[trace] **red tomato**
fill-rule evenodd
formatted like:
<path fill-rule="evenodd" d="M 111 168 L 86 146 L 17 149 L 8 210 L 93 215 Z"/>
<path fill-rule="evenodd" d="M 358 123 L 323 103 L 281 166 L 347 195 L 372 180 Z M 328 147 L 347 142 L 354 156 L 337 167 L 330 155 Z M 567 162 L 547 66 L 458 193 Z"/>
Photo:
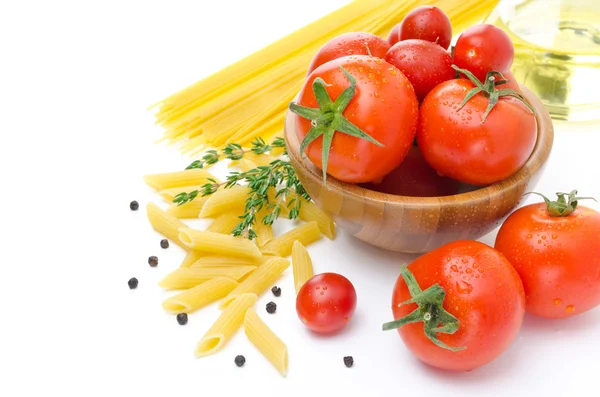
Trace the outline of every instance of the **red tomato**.
<path fill-rule="evenodd" d="M 405 74 L 413 86 L 418 99 L 422 101 L 425 97 L 434 87 L 443 82 L 455 78 L 456 72 L 452 67 L 453 62 L 449 53 L 438 45 L 428 41 L 411 39 L 399 42 L 392 47 L 385 56 L 385 60 L 396 67 Z"/>
<path fill-rule="evenodd" d="M 523 166 L 533 151 L 537 136 L 537 129 L 534 115 L 521 101 L 513 97 L 504 96 L 500 98 L 483 123 L 482 122 L 489 100 L 482 92 L 472 98 L 459 110 L 460 105 L 467 94 L 475 86 L 471 81 L 464 79 L 455 79 L 440 84 L 430 92 L 421 105 L 419 125 L 417 136 L 418 145 L 428 163 L 441 174 L 459 181 L 478 186 L 490 184 L 504 179 L 512 175 Z"/>
<path fill-rule="evenodd" d="M 450 21 L 446 14 L 440 9 L 434 6 L 420 6 L 409 12 L 400 24 L 391 31 L 388 41 L 392 46 L 399 41 L 411 39 L 420 39 L 436 43 L 445 49 L 448 49 L 452 38 L 452 29 Z"/>
<path fill-rule="evenodd" d="M 379 184 L 371 183 L 362 186 L 368 189 L 394 195 L 421 197 L 432 197 L 452 195 L 459 193 L 459 183 L 449 178 L 439 176 L 437 172 L 430 167 L 423 157 L 418 148 L 413 146 L 404 160 L 401 165 L 385 177 Z"/>
<path fill-rule="evenodd" d="M 579 206 L 569 215 L 550 214 L 545 202 L 526 206 L 511 214 L 500 229 L 496 239 L 495 247 L 504 254 L 517 270 L 524 284 L 527 302 L 526 311 L 536 315 L 549 318 L 564 318 L 590 310 L 600 304 L 600 213 L 590 208 Z"/>
<path fill-rule="evenodd" d="M 374 56 L 382 59 L 390 48 L 390 44 L 378 36 L 368 33 L 358 32 L 343 34 L 331 40 L 321 47 L 313 59 L 308 71 L 308 74 L 312 73 L 315 69 L 323 64 L 335 59 L 352 55 L 370 55 Z"/>
<path fill-rule="evenodd" d="M 343 328 L 353 316 L 355 310 L 357 298 L 355 289 L 351 282 L 342 275 L 334 273 L 322 273 L 314 276 L 304 284 L 298 293 L 296 301 L 296 307 L 297 313 L 301 321 L 311 330 L 318 333 L 329 333 L 337 331 Z"/>
<path fill-rule="evenodd" d="M 469 70 L 481 81 L 485 80 L 487 72 L 493 71 L 497 71 L 502 73 L 509 72 L 514 58 L 514 47 L 508 35 L 502 30 L 492 25 L 486 24 L 479 24 L 471 27 L 464 31 L 459 38 L 454 49 L 454 63 L 460 68 Z"/>
<path fill-rule="evenodd" d="M 525 298 L 522 284 L 515 269 L 501 253 L 482 243 L 474 241 L 457 241 L 441 247 L 418 258 L 407 267 L 422 291 L 435 292 L 433 296 L 443 299 L 443 308 L 432 302 L 433 298 L 423 300 L 425 295 L 411 294 L 403 275 L 398 278 L 393 292 L 392 307 L 395 320 L 405 317 L 420 307 L 425 310 L 419 315 L 420 321 L 403 325 L 398 330 L 403 341 L 413 354 L 426 363 L 435 367 L 451 370 L 470 370 L 490 362 L 504 352 L 515 338 L 522 324 L 525 310 Z M 453 351 L 435 344 L 424 332 L 428 329 L 432 330 L 439 326 L 449 327 L 449 333 L 432 333 L 446 347 L 463 350 Z M 394 329 L 398 324 L 386 325 L 383 329 Z M 413 298 L 419 303 L 401 304 Z M 444 313 L 451 315 L 444 319 Z M 445 299 L 441 294 L 445 290 Z"/>
<path fill-rule="evenodd" d="M 521 93 L 521 90 L 518 82 L 515 78 L 511 71 L 502 73 L 504 77 L 504 79 L 508 82 L 505 84 L 495 86 L 498 90 L 503 89 L 511 89 L 517 92 L 517 93 Z M 497 81 L 501 78 L 497 77 L 496 80 Z"/>
<path fill-rule="evenodd" d="M 359 55 L 341 58 L 328 62 L 316 69 L 307 79 L 298 97 L 298 103 L 290 105 L 314 109 L 320 108 L 313 90 L 313 82 L 319 77 L 327 83 L 325 90 L 334 102 L 351 84 L 341 68 L 345 68 L 357 81 L 356 92 L 348 105 L 341 113 L 321 108 L 321 116 L 313 121 L 298 115 L 296 132 L 302 142 L 315 123 L 321 130 L 332 128 L 334 117 L 343 117 L 384 146 L 379 146 L 367 140 L 336 131 L 333 138 L 327 164 L 328 174 L 342 181 L 353 183 L 365 183 L 379 179 L 388 174 L 402 162 L 413 143 L 418 117 L 418 102 L 412 86 L 408 80 L 398 69 L 379 58 Z M 324 140 L 322 135 L 308 145 L 306 152 L 310 160 L 319 168 L 323 169 L 322 153 Z"/>

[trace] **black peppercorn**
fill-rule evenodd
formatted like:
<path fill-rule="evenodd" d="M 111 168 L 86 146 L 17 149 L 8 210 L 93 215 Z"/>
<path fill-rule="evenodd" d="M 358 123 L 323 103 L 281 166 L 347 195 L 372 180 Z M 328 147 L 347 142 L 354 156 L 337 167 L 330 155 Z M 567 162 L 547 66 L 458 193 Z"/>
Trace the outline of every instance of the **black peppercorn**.
<path fill-rule="evenodd" d="M 148 258 L 148 262 L 151 267 L 156 267 L 158 264 L 158 258 L 155 256 L 151 256 Z"/>
<path fill-rule="evenodd" d="M 354 360 L 352 356 L 347 356 L 343 359 L 345 366 L 349 368 L 353 366 L 354 362 Z"/>
<path fill-rule="evenodd" d="M 160 244 L 161 248 L 165 249 L 169 248 L 169 241 L 166 239 L 162 239 L 160 242 Z"/>
<path fill-rule="evenodd" d="M 187 324 L 188 320 L 188 315 L 185 313 L 180 313 L 176 315 L 177 321 L 180 325 L 184 325 Z"/>
<path fill-rule="evenodd" d="M 271 290 L 274 296 L 279 297 L 281 296 L 281 288 L 274 286 Z"/>
<path fill-rule="evenodd" d="M 130 204 L 130 209 L 133 211 L 137 211 L 139 208 L 139 203 L 136 201 L 132 201 Z"/>
<path fill-rule="evenodd" d="M 240 355 L 236 356 L 234 361 L 236 365 L 236 366 L 241 367 L 245 364 L 246 360 L 244 356 L 243 355 Z"/>
<path fill-rule="evenodd" d="M 266 311 L 270 314 L 272 314 L 276 312 L 277 306 L 274 302 L 268 302 L 266 306 Z"/>
<path fill-rule="evenodd" d="M 131 278 L 128 282 L 128 285 L 130 289 L 134 289 L 137 288 L 138 284 L 138 279 L 134 277 L 135 278 Z"/>

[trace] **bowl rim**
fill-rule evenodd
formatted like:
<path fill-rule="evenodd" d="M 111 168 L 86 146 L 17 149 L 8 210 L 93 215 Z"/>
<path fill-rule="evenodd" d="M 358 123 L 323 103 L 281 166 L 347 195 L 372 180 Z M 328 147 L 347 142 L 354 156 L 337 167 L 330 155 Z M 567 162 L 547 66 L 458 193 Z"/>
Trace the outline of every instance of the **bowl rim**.
<path fill-rule="evenodd" d="M 361 198 L 388 204 L 413 204 L 422 207 L 437 207 L 441 204 L 456 203 L 475 200 L 474 194 L 484 197 L 491 197 L 508 189 L 515 187 L 524 180 L 528 180 L 543 167 L 551 153 L 554 139 L 554 129 L 550 115 L 540 100 L 524 85 L 520 84 L 521 90 L 523 95 L 535 109 L 535 114 L 537 133 L 536 142 L 533 150 L 527 161 L 517 172 L 505 179 L 479 188 L 471 191 L 445 196 L 422 197 L 395 195 L 368 189 L 359 185 L 341 181 L 328 174 L 326 186 L 324 185 L 321 171 L 308 158 L 298 153 L 300 144 L 295 131 L 296 115 L 288 110 L 286 114 L 284 129 L 284 137 L 288 151 L 288 156 L 292 157 L 327 189 L 340 191 Z M 293 145 L 289 145 L 292 138 Z"/>

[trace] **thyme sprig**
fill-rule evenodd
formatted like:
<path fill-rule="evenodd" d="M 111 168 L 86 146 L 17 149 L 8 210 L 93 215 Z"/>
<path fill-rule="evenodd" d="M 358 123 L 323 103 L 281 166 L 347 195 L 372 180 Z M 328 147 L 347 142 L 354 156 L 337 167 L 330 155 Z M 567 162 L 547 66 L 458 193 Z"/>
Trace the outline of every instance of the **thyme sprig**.
<path fill-rule="evenodd" d="M 250 148 L 248 149 L 243 148 L 241 144 L 235 143 L 227 144 L 220 152 L 217 150 L 209 150 L 203 155 L 201 159 L 193 162 L 186 168 L 186 170 L 203 168 L 208 165 L 212 165 L 223 159 L 236 160 L 240 160 L 248 153 L 253 153 L 258 155 L 267 153 L 276 147 L 284 147 L 285 145 L 283 138 L 277 138 L 269 145 L 260 137 L 253 141 Z"/>

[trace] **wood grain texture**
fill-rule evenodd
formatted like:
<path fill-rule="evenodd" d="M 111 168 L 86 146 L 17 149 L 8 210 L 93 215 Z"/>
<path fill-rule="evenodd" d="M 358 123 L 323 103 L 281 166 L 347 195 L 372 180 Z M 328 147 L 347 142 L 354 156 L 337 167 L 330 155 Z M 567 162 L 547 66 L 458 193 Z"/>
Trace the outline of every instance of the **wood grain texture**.
<path fill-rule="evenodd" d="M 512 211 L 520 205 L 524 193 L 534 188 L 550 155 L 554 137 L 553 125 L 550 116 L 540 101 L 527 88 L 522 87 L 523 94 L 536 110 L 536 117 L 538 129 L 537 141 L 533 152 L 526 164 L 514 175 L 500 182 L 466 193 L 440 197 L 410 197 L 385 194 L 343 182 L 329 176 L 325 187 L 320 170 L 310 160 L 299 153 L 300 143 L 296 134 L 296 116 L 288 112 L 285 124 L 285 137 L 291 163 L 307 191 L 316 203 L 344 230 L 363 241 L 388 250 L 410 253 L 424 253 L 456 239 L 479 239 L 500 225 Z"/>

